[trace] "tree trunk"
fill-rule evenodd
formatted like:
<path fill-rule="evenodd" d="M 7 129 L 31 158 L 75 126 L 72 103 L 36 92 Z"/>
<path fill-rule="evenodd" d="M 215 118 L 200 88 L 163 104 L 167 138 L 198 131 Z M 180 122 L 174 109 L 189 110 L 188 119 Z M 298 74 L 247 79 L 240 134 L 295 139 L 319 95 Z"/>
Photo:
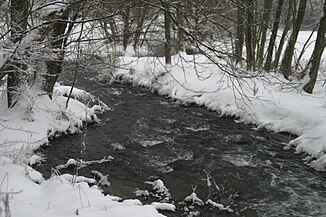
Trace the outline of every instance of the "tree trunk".
<path fill-rule="evenodd" d="M 292 21 L 293 14 L 294 0 L 290 0 L 289 2 L 289 6 L 288 13 L 286 19 L 286 23 L 284 28 L 282 34 L 277 50 L 275 54 L 275 57 L 271 67 L 274 69 L 277 69 L 279 64 L 279 62 L 283 48 L 287 34 L 290 29 Z"/>
<path fill-rule="evenodd" d="M 262 19 L 261 30 L 261 36 L 259 45 L 260 45 L 258 52 L 257 59 L 258 57 L 258 64 L 260 67 L 263 63 L 265 46 L 267 32 L 269 23 L 271 10 L 272 6 L 272 0 L 265 0 L 264 3 L 264 10 Z"/>
<path fill-rule="evenodd" d="M 123 15 L 123 45 L 124 50 L 126 51 L 126 49 L 129 43 L 130 33 L 130 9 L 131 8 L 127 7 L 124 12 Z"/>
<path fill-rule="evenodd" d="M 297 40 L 298 35 L 303 19 L 305 13 L 307 0 L 300 0 L 299 5 L 298 11 L 296 17 L 294 21 L 293 30 L 288 43 L 285 51 L 284 54 L 280 68 L 280 72 L 283 74 L 286 79 L 289 79 L 292 75 L 293 73 L 291 67 L 293 55 L 294 54 L 295 44 Z"/>
<path fill-rule="evenodd" d="M 50 31 L 50 40 L 51 46 L 57 56 L 54 60 L 50 60 L 46 62 L 47 68 L 47 73 L 45 77 L 45 83 L 43 89 L 49 96 L 51 99 L 52 97 L 53 90 L 56 80 L 57 82 L 58 77 L 62 70 L 62 67 L 64 56 L 65 41 L 68 36 L 65 33 L 68 23 L 69 14 L 67 10 L 61 13 L 61 15 L 57 15 L 56 12 L 48 17 L 49 21 L 53 23 L 48 27 Z"/>
<path fill-rule="evenodd" d="M 237 63 L 241 63 L 242 61 L 243 50 L 244 42 L 244 36 L 245 30 L 244 26 L 245 24 L 244 22 L 245 18 L 242 2 L 241 0 L 237 0 L 237 21 L 236 30 L 235 49 L 234 54 L 236 62 Z"/>
<path fill-rule="evenodd" d="M 13 43 L 18 43 L 22 39 L 24 30 L 26 30 L 27 26 L 28 15 L 29 9 L 29 1 L 25 0 L 11 0 L 10 12 L 11 18 L 11 39 Z M 10 62 L 11 66 L 6 67 L 8 72 L 7 81 L 7 97 L 8 107 L 14 106 L 15 102 L 15 98 L 18 92 L 19 87 L 23 79 L 24 64 L 20 63 L 18 59 L 14 57 L 14 60 Z"/>
<path fill-rule="evenodd" d="M 246 0 L 247 5 L 246 6 L 247 15 L 246 24 L 246 52 L 247 66 L 247 70 L 252 70 L 255 66 L 255 58 L 253 46 L 253 0 Z"/>
<path fill-rule="evenodd" d="M 141 36 L 144 23 L 146 15 L 148 10 L 147 6 L 143 6 L 145 7 L 143 8 L 141 13 L 138 18 L 137 24 L 136 31 L 134 35 L 134 44 L 133 46 L 135 51 L 136 51 L 138 43 L 139 43 L 140 36 Z"/>
<path fill-rule="evenodd" d="M 108 18 L 108 21 L 110 28 L 112 36 L 112 39 L 114 43 L 114 45 L 118 44 L 120 42 L 120 38 L 117 32 L 117 27 L 113 16 L 112 18 Z"/>
<path fill-rule="evenodd" d="M 162 1 L 162 5 L 164 9 L 164 19 L 165 37 L 165 61 L 166 65 L 170 65 L 171 63 L 171 24 L 170 11 L 170 7 L 168 2 Z"/>
<path fill-rule="evenodd" d="M 320 20 L 317 36 L 313 53 L 308 64 L 309 64 L 309 75 L 310 79 L 308 83 L 304 86 L 304 91 L 311 94 L 313 91 L 317 78 L 319 68 L 322 54 L 326 45 L 326 0 L 324 3 L 323 11 L 324 13 Z"/>
<path fill-rule="evenodd" d="M 185 42 L 184 29 L 183 31 L 184 25 L 184 18 L 182 14 L 183 9 L 182 4 L 179 3 L 177 6 L 177 12 L 176 10 L 177 15 L 176 16 L 178 28 L 178 37 L 177 46 L 177 50 L 183 52 L 185 51 Z"/>
<path fill-rule="evenodd" d="M 265 63 L 264 68 L 266 71 L 270 71 L 273 53 L 274 48 L 277 35 L 277 31 L 278 31 L 281 14 L 284 1 L 285 0 L 278 0 L 278 2 L 273 24 L 272 31 L 269 43 L 267 50 L 267 55 Z"/>

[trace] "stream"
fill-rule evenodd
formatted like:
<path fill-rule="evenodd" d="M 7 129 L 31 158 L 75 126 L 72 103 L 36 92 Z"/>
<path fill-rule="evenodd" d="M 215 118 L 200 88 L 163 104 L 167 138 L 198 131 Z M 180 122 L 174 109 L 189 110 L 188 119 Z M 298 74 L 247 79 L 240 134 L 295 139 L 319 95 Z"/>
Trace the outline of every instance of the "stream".
<path fill-rule="evenodd" d="M 167 216 L 203 216 L 207 217 L 224 216 L 246 216 L 250 217 L 261 216 L 326 216 L 326 176 L 308 167 L 302 160 L 303 156 L 294 154 L 294 150 L 284 150 L 284 145 L 291 139 L 289 134 L 275 133 L 240 123 L 232 118 L 222 117 L 217 113 L 202 107 L 181 105 L 172 99 L 160 96 L 144 88 L 123 84 L 110 84 L 96 82 L 96 72 L 90 72 L 78 77 L 76 86 L 92 93 L 108 105 L 110 109 L 99 116 L 100 123 L 87 125 L 81 133 L 54 138 L 49 146 L 44 146 L 39 150 L 47 159 L 34 167 L 48 179 L 51 175 L 51 168 L 66 163 L 69 158 L 80 159 L 85 161 L 100 160 L 109 156 L 113 157 L 109 162 L 95 163 L 79 169 L 77 174 L 93 178 L 92 171 L 96 170 L 107 176 L 111 186 L 100 186 L 105 193 L 121 197 L 122 199 L 133 198 L 141 200 L 143 204 L 159 201 L 174 203 L 177 208 L 176 212 L 159 211 Z M 204 202 L 208 199 L 230 207 L 234 212 L 222 211 L 210 205 L 203 206 L 183 201 L 194 191 Z M 152 185 L 144 182 L 162 179 L 168 191 L 158 195 L 152 189 Z M 75 173 L 74 166 L 59 171 Z M 135 195 L 137 188 L 139 193 L 147 190 L 150 195 Z M 71 75 L 65 75 L 62 80 L 67 81 Z"/>

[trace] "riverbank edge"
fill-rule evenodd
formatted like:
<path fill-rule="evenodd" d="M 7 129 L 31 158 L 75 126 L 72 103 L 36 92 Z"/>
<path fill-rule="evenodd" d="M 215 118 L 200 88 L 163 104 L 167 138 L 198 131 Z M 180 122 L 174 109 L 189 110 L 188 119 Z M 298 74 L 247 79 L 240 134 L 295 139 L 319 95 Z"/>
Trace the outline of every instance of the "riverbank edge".
<path fill-rule="evenodd" d="M 164 66 L 164 58 L 150 57 L 121 57 L 119 62 L 124 68 L 118 68 L 113 74 L 116 82 L 121 83 L 127 83 L 148 88 L 162 96 L 167 96 L 184 104 L 195 104 L 199 106 L 203 106 L 210 110 L 219 112 L 221 116 L 226 116 L 233 117 L 246 124 L 253 124 L 259 128 L 263 128 L 275 132 L 282 132 L 294 135 L 284 147 L 286 149 L 294 148 L 297 154 L 302 154 L 303 162 L 318 171 L 326 171 L 326 136 L 322 134 L 326 129 L 326 121 L 321 122 L 320 117 L 326 117 L 325 104 L 325 97 L 323 85 L 323 78 L 319 78 L 316 87 L 315 94 L 310 95 L 300 91 L 302 84 L 295 84 L 298 87 L 290 90 L 294 84 L 288 81 L 277 74 L 265 74 L 247 79 L 234 81 L 232 77 L 221 71 L 220 66 L 210 63 L 208 59 L 203 55 L 189 56 L 184 53 L 181 53 L 172 57 L 172 65 Z M 231 83 L 235 86 L 224 86 L 227 82 Z M 221 65 L 225 65 L 224 60 L 218 60 Z M 247 83 L 244 89 L 241 89 L 244 83 Z M 220 78 L 224 82 L 219 82 Z"/>

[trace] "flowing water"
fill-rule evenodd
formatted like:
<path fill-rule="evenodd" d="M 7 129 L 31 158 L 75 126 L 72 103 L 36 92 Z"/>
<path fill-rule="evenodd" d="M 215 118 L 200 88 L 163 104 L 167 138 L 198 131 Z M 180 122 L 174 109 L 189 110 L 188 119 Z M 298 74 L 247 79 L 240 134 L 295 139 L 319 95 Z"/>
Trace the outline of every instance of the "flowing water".
<path fill-rule="evenodd" d="M 99 116 L 102 122 L 89 125 L 79 134 L 65 136 L 53 139 L 50 146 L 43 147 L 40 151 L 44 153 L 47 161 L 35 166 L 37 170 L 41 171 L 46 177 L 50 176 L 51 168 L 64 163 L 70 158 L 79 159 L 86 161 L 102 159 L 109 156 L 113 157 L 112 161 L 101 163 L 95 163 L 79 169 L 78 174 L 89 177 L 93 176 L 91 171 L 95 170 L 107 175 L 111 185 L 110 187 L 102 186 L 104 192 L 124 198 L 137 198 L 145 204 L 155 201 L 165 200 L 178 206 L 176 212 L 162 212 L 168 216 L 204 216 L 210 217 L 219 216 L 326 216 L 326 178 L 325 174 L 317 172 L 305 165 L 302 160 L 303 156 L 294 154 L 292 150 L 283 150 L 284 144 L 289 141 L 289 135 L 269 132 L 250 125 L 241 124 L 230 118 L 220 117 L 218 113 L 213 112 L 201 107 L 181 105 L 170 99 L 159 96 L 143 88 L 128 85 L 99 83 L 92 80 L 90 74 L 85 75 L 78 79 L 77 87 L 81 87 L 97 96 L 109 106 L 110 110 Z M 190 195 L 194 191 L 205 202 L 208 198 L 224 205 L 229 205 L 235 212 L 220 211 L 210 205 L 200 206 L 184 202 L 185 197 Z M 169 191 L 170 196 L 165 192 L 155 196 L 151 185 L 144 182 L 161 179 Z M 148 190 L 151 194 L 147 196 L 136 196 L 135 190 Z M 75 168 L 71 167 L 60 171 L 74 173 Z M 220 190 L 216 190 L 215 183 L 219 186 Z"/>

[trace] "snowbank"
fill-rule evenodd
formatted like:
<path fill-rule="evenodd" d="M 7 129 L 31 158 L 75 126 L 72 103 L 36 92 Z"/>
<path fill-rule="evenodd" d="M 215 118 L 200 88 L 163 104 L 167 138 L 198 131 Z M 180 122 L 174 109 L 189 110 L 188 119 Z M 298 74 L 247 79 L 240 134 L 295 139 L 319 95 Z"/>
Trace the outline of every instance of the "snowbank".
<path fill-rule="evenodd" d="M 119 69 L 115 74 L 116 78 L 156 90 L 160 94 L 169 96 L 177 100 L 182 103 L 193 103 L 221 113 L 221 115 L 226 115 L 238 117 L 242 121 L 246 123 L 252 123 L 265 128 L 278 132 L 287 132 L 298 135 L 298 138 L 290 141 L 287 147 L 293 146 L 299 154 L 302 152 L 307 153 L 310 157 L 306 158 L 308 163 L 317 170 L 322 171 L 326 171 L 326 105 L 325 88 L 323 85 L 323 79 L 319 79 L 313 96 L 300 91 L 300 83 L 290 83 L 277 74 L 262 75 L 258 73 L 248 73 L 238 74 L 241 78 L 228 75 L 220 69 L 227 64 L 224 60 L 216 59 L 220 66 L 213 64 L 203 55 L 188 56 L 184 52 L 173 57 L 172 65 L 168 67 L 164 67 L 164 58 L 143 57 L 139 58 L 129 57 L 124 57 L 119 61 L 124 65 L 124 69 Z"/>
<path fill-rule="evenodd" d="M 47 217 L 64 216 L 111 217 L 163 217 L 157 210 L 157 205 L 143 205 L 139 202 L 121 201 L 120 198 L 102 194 L 101 190 L 97 187 L 94 179 L 80 176 L 76 177 L 70 174 L 54 175 L 48 180 L 44 180 L 41 174 L 27 165 L 38 162 L 42 157 L 33 154 L 33 151 L 48 142 L 49 137 L 67 133 L 77 132 L 82 126 L 84 122 L 98 121 L 96 113 L 101 112 L 107 108 L 105 104 L 100 102 L 91 102 L 94 106 L 90 108 L 75 98 L 81 98 L 89 101 L 93 101 L 92 96 L 86 92 L 78 89 L 74 89 L 68 107 L 66 108 L 67 96 L 70 92 L 70 87 L 56 85 L 52 101 L 48 96 L 40 94 L 35 90 L 28 90 L 23 94 L 23 98 L 13 109 L 7 109 L 4 91 L 0 91 L 0 211 L 0 215 L 23 217 L 33 217 L 38 216 Z M 76 160 L 70 159 L 65 166 L 76 164 Z M 100 161 L 109 161 L 109 157 Z M 81 162 L 85 164 L 94 162 Z"/>
<path fill-rule="evenodd" d="M 146 217 L 162 217 L 163 215 L 159 214 L 155 208 L 157 206 L 147 205 L 142 205 L 138 203 L 118 202 L 119 198 L 110 196 L 104 196 L 99 189 L 95 186 L 90 187 L 87 183 L 82 181 L 72 185 L 71 182 L 60 176 L 56 176 L 39 184 L 37 184 L 26 177 L 26 169 L 22 166 L 8 163 L 0 167 L 0 177 L 4 177 L 4 181 L 1 186 L 2 195 L 9 191 L 9 209 L 12 216 L 36 217 L 34 216 L 51 217 L 59 216 L 62 217 L 67 216 L 104 217 L 133 217 L 137 216 Z M 5 210 L 4 203 L 1 203 L 2 210 Z M 2 196 L 2 202 L 5 200 Z"/>
<path fill-rule="evenodd" d="M 68 132 L 73 133 L 77 132 L 82 126 L 84 122 L 97 121 L 96 113 L 102 111 L 106 108 L 104 104 L 95 105 L 91 108 L 75 99 L 70 99 L 67 109 L 66 106 L 67 97 L 63 96 L 67 91 L 67 87 L 61 87 L 59 86 L 55 88 L 53 99 L 51 101 L 47 95 L 40 95 L 32 91 L 27 91 L 23 94 L 24 99 L 12 109 L 7 109 L 5 102 L 5 96 L 0 94 L 0 99 L 2 98 L 0 106 L 0 142 L 1 146 L 0 153 L 2 155 L 7 155 L 17 151 L 26 152 L 31 152 L 38 148 L 42 145 L 48 143 L 48 139 L 49 137 Z M 85 92 L 76 89 L 72 95 L 77 98 L 83 98 L 91 96 Z"/>

